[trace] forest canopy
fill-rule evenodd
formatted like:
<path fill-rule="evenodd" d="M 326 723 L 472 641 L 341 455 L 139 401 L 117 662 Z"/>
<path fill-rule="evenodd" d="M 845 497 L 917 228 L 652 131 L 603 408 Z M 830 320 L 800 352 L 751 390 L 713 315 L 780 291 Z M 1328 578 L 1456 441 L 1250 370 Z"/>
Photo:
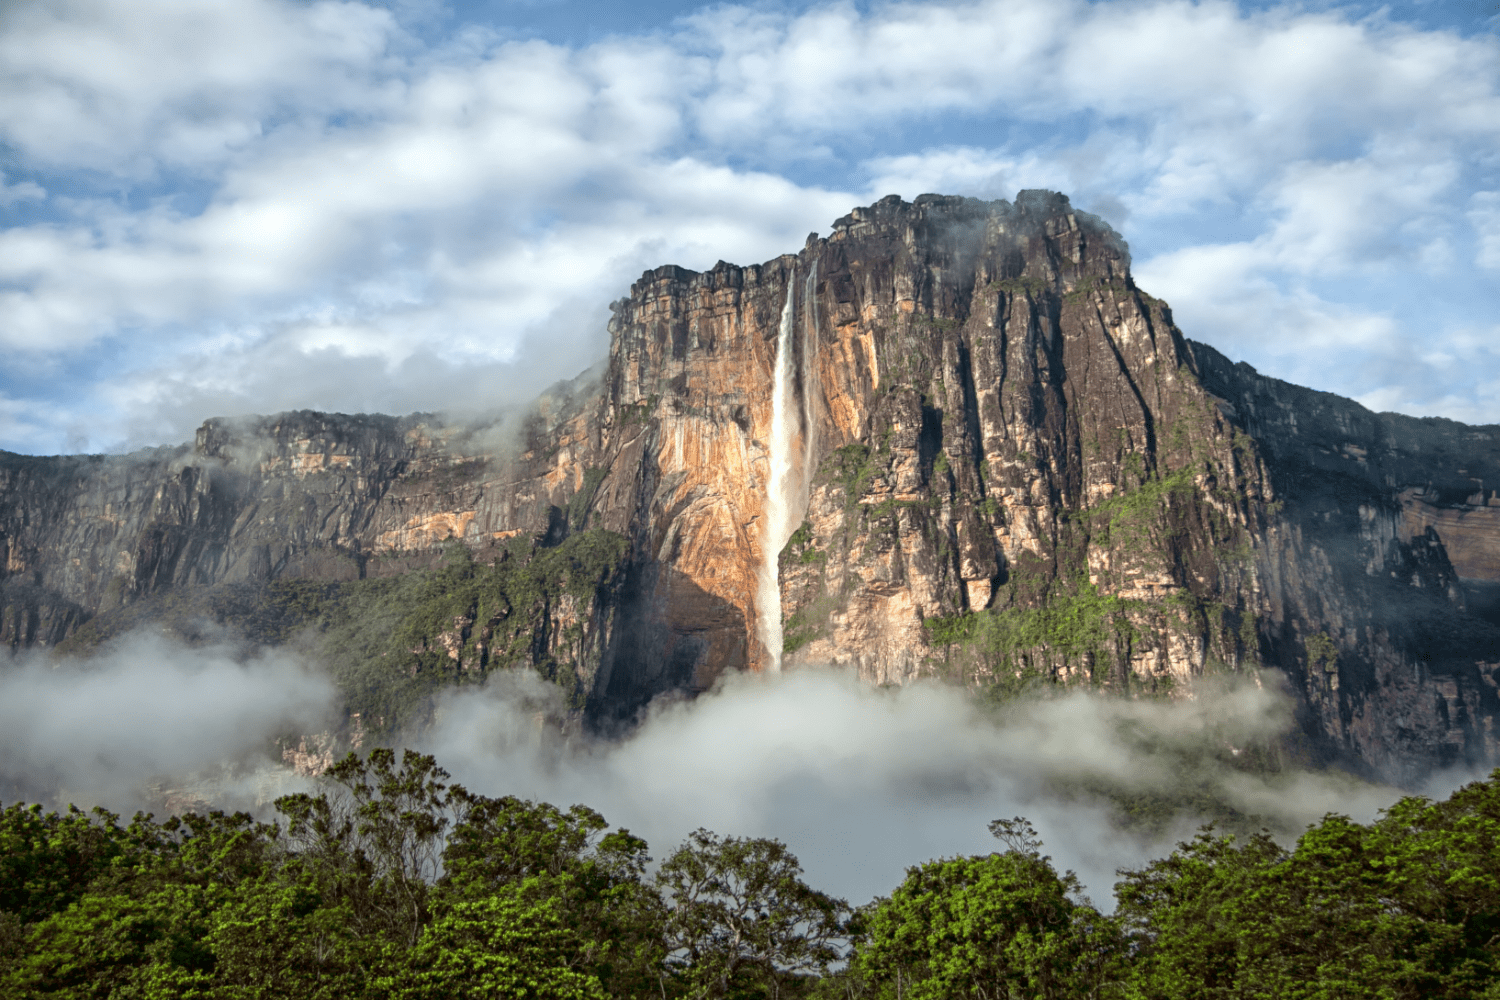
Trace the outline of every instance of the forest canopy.
<path fill-rule="evenodd" d="M 910 998 L 1500 998 L 1500 770 L 1438 802 L 1405 798 L 1368 825 L 1330 814 L 1286 848 L 1266 834 L 1234 837 L 1207 827 L 1168 856 L 1118 875 L 1113 913 L 1093 906 L 1073 873 L 1057 871 L 1030 824 L 1020 817 L 994 821 L 995 852 L 915 863 L 889 895 L 857 907 L 812 887 L 785 843 L 696 831 L 658 861 L 643 841 L 588 808 L 474 794 L 454 782 L 430 755 L 379 749 L 334 764 L 315 791 L 277 799 L 275 823 L 221 812 L 157 819 L 13 803 L 0 811 L 0 995 L 17 998 L 372 998 L 567 998 Z"/>

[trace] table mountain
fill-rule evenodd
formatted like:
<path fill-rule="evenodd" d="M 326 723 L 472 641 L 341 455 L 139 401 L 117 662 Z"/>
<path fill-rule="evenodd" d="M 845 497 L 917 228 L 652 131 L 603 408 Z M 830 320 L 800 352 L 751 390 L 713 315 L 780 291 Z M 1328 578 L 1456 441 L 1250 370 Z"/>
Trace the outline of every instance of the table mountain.
<path fill-rule="evenodd" d="M 926 195 L 909 204 L 893 196 L 836 221 L 830 235 L 762 265 L 647 271 L 613 307 L 606 365 L 550 391 L 515 420 L 475 427 L 435 418 L 298 413 L 205 423 L 193 444 L 121 456 L 0 457 L 0 567 L 4 567 L 2 636 L 12 647 L 85 645 L 161 614 L 213 619 L 272 642 L 299 624 L 325 628 L 395 579 L 425 580 L 373 671 L 440 684 L 527 665 L 558 681 L 591 726 L 624 725 L 654 696 L 703 690 L 724 672 L 840 664 L 881 685 L 934 675 L 981 689 L 1039 679 L 1133 695 L 1181 696 L 1204 674 L 1277 667 L 1299 700 L 1302 731 L 1318 754 L 1394 780 L 1412 781 L 1436 767 L 1497 761 L 1500 659 L 1500 428 L 1372 413 L 1352 401 L 1264 377 L 1180 333 L 1167 306 L 1134 284 L 1126 245 L 1110 227 L 1052 192 L 1022 191 L 1013 203 Z"/>

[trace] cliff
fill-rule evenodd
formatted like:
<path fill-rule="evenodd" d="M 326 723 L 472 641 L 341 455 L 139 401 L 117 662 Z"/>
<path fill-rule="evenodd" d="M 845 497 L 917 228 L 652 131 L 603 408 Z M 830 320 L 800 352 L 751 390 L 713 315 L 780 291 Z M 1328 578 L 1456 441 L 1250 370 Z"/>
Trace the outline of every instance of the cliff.
<path fill-rule="evenodd" d="M 265 632 L 265 607 L 278 608 L 272 639 L 299 625 L 327 629 L 418 575 L 428 589 L 364 671 L 445 683 L 524 663 L 559 680 L 594 726 L 622 723 L 661 692 L 703 689 L 724 671 L 845 663 L 876 684 L 934 675 L 982 688 L 1046 679 L 1133 694 L 1181 692 L 1203 673 L 1266 665 L 1286 672 L 1317 752 L 1402 780 L 1438 766 L 1496 760 L 1500 506 L 1496 428 L 1372 414 L 1349 401 L 1267 379 L 1180 335 L 1166 305 L 1134 286 L 1125 245 L 1108 226 L 1048 192 L 1022 192 L 1013 203 L 929 196 L 857 209 L 797 253 L 752 267 L 656 268 L 614 305 L 607 368 L 547 394 L 517 427 L 450 427 L 437 419 L 293 414 L 240 423 L 209 421 L 192 446 L 122 457 L 0 458 L 0 552 L 4 552 L 4 639 L 14 647 L 95 639 L 195 593 L 194 614 Z"/>

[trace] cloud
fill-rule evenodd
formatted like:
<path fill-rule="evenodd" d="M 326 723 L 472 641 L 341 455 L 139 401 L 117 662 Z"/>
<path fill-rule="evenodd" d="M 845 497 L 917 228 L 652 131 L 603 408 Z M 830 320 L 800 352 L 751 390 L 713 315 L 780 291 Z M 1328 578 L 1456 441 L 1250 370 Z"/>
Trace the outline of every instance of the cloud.
<path fill-rule="evenodd" d="M 137 632 L 89 659 L 51 662 L 39 653 L 0 664 L 0 789 L 5 799 L 95 805 L 126 812 L 137 806 L 161 810 L 164 788 L 176 788 L 183 809 L 210 797 L 221 805 L 248 805 L 281 794 L 291 776 L 270 767 L 267 752 L 274 737 L 321 730 L 327 726 L 335 702 L 332 685 L 284 651 L 264 651 L 248 657 L 227 646 L 187 647 L 160 636 Z"/>
<path fill-rule="evenodd" d="M 34 200 L 44 200 L 47 192 L 39 185 L 30 181 L 26 181 L 12 185 L 5 183 L 4 173 L 0 171 L 0 210 L 23 201 Z"/>
<path fill-rule="evenodd" d="M 1468 217 L 1478 237 L 1478 250 L 1475 261 L 1481 267 L 1492 270 L 1500 270 L 1500 191 L 1476 192 L 1471 199 L 1472 207 L 1468 213 Z"/>
<path fill-rule="evenodd" d="M 23 6 L 0 24 L 0 130 L 12 155 L 0 200 L 29 207 L 0 232 L 0 343 L 24 364 L 52 366 L 54 377 L 0 387 L 50 413 L 0 443 L 32 452 L 59 448 L 73 425 L 90 424 L 95 449 L 181 439 L 218 407 L 433 408 L 465 380 L 525 385 L 503 366 L 565 378 L 596 360 L 603 331 L 591 320 L 646 267 L 768 260 L 859 203 L 892 192 L 1010 197 L 1023 185 L 1058 188 L 1124 227 L 1145 275 L 1184 275 L 1212 257 L 1239 256 L 1220 286 L 1152 288 L 1174 300 L 1186 331 L 1268 371 L 1356 395 L 1387 386 L 1399 339 L 1425 320 L 1425 303 L 1473 266 L 1490 267 L 1500 51 L 1493 37 L 1419 29 L 1386 16 L 1159 0 L 1136 4 L 999 0 L 778 9 L 720 4 L 665 26 L 573 47 L 470 24 L 427 38 L 383 8 L 354 2 L 223 0 L 197 5 L 107 1 Z M 1434 375 L 1411 398 L 1481 401 Z M 1443 331 L 1473 326 L 1486 304 L 1479 299 Z M 1374 360 L 1353 366 L 1336 362 L 1353 344 Z M 89 362 L 102 350 L 114 361 L 103 374 Z M 545 341 L 547 364 L 524 354 Z M 1302 342 L 1296 358 L 1275 348 Z"/>
<path fill-rule="evenodd" d="M 915 154 L 873 158 L 865 163 L 871 175 L 866 188 L 867 196 L 876 199 L 895 192 L 909 200 L 923 193 L 942 193 L 962 191 L 971 196 L 990 200 L 1011 198 L 1018 190 L 1046 186 L 1059 172 L 1058 164 L 1033 156 L 1021 160 L 978 147 L 951 147 Z"/>
<path fill-rule="evenodd" d="M 484 690 L 451 693 L 441 707 L 425 747 L 470 790 L 589 805 L 648 840 L 659 858 L 699 825 L 727 834 L 780 837 L 799 855 L 813 883 L 859 903 L 893 889 L 906 867 L 939 856 L 989 852 L 997 846 L 987 832 L 988 820 L 1022 814 L 1034 820 L 1052 855 L 1085 878 L 1096 900 L 1107 901 L 1115 870 L 1161 854 L 1196 825 L 1190 816 L 1160 839 L 1143 840 L 1116 829 L 1104 804 L 1075 790 L 1093 783 L 1134 792 L 1177 792 L 1190 777 L 1208 781 L 1226 801 L 1295 832 L 1332 810 L 1369 820 L 1399 793 L 1328 774 L 1291 771 L 1271 779 L 1212 764 L 1189 776 L 1181 760 L 1265 742 L 1291 727 L 1290 701 L 1268 686 L 1247 685 L 1172 703 L 1104 699 L 1081 693 L 1027 704 L 997 717 L 982 712 L 959 689 L 922 683 L 891 690 L 872 689 L 848 674 L 801 670 L 777 677 L 738 675 L 708 695 L 659 708 L 621 742 L 562 745 L 550 740 L 544 719 L 557 710 L 555 690 L 530 674 L 496 676 Z"/>
<path fill-rule="evenodd" d="M 847 672 L 805 670 L 774 677 L 737 674 L 695 700 L 658 703 L 631 734 L 617 741 L 563 736 L 558 724 L 568 714 L 558 689 L 529 671 L 499 672 L 483 687 L 443 691 L 432 724 L 411 738 L 473 792 L 588 805 L 647 839 L 659 859 L 700 825 L 728 835 L 779 837 L 799 855 L 812 883 L 858 903 L 892 890 L 907 866 L 937 857 L 994 851 L 988 821 L 1022 814 L 1033 820 L 1059 866 L 1079 871 L 1096 900 L 1107 904 L 1116 869 L 1164 855 L 1202 819 L 1186 812 L 1157 835 L 1123 832 L 1101 794 L 1209 795 L 1292 836 L 1331 810 L 1367 822 L 1400 793 L 1333 773 L 1288 768 L 1268 775 L 1227 766 L 1226 755 L 1262 752 L 1293 726 L 1291 702 L 1272 673 L 1217 687 L 1205 681 L 1191 699 L 1170 702 L 1103 698 L 1083 692 L 986 711 L 959 689 L 927 682 L 890 690 L 871 688 Z M 285 650 L 244 651 L 227 645 L 191 646 L 139 631 L 87 660 L 19 659 L 0 669 L 0 799 L 167 812 L 243 807 L 268 816 L 272 799 L 306 784 L 270 757 L 271 741 L 326 731 L 338 700 L 331 683 Z M 1439 775 L 1429 791 L 1440 796 L 1467 776 Z"/>
<path fill-rule="evenodd" d="M 1387 381 L 1376 388 L 1356 397 L 1357 401 L 1375 411 L 1387 410 L 1412 414 L 1438 414 L 1473 424 L 1494 424 L 1500 421 L 1500 326 L 1491 324 L 1486 326 L 1465 326 L 1449 330 L 1409 358 L 1404 366 L 1393 366 L 1386 373 Z"/>
<path fill-rule="evenodd" d="M 80 168 L 131 178 L 147 178 L 175 168 L 198 173 L 220 165 L 276 130 L 278 120 L 377 109 L 386 95 L 379 84 L 391 68 L 387 51 L 399 35 L 394 19 L 380 8 L 349 2 L 288 3 L 275 0 L 213 0 L 187 5 L 161 0 L 61 0 L 56 3 L 11 5 L 0 37 L 0 132 L 27 165 Z"/>
<path fill-rule="evenodd" d="M 1399 338 L 1399 327 L 1392 317 L 1331 303 L 1304 289 L 1286 289 L 1266 277 L 1266 248 L 1254 244 L 1202 245 L 1155 257 L 1135 268 L 1135 275 L 1141 286 L 1170 301 L 1179 322 L 1191 336 L 1213 342 L 1258 342 L 1260 356 L 1281 359 L 1283 371 L 1300 360 L 1312 365 L 1320 363 L 1319 351 L 1377 354 L 1394 347 Z"/>

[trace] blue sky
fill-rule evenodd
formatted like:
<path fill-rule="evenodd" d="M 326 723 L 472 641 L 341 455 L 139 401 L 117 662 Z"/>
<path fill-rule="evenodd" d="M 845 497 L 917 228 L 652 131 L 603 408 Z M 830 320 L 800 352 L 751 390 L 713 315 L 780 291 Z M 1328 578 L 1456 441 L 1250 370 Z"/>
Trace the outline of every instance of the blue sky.
<path fill-rule="evenodd" d="M 1172 304 L 1183 331 L 1271 374 L 1354 397 L 1374 408 L 1500 423 L 1500 3 L 1189 3 L 1169 0 L 961 0 L 957 2 L 732 4 L 391 0 L 381 3 L 256 0 L 0 0 L 0 448 L 23 452 L 108 451 L 186 440 L 205 417 L 306 407 L 347 411 L 478 410 L 521 400 L 603 356 L 606 307 L 646 267 L 761 261 L 790 250 L 859 203 L 932 191 L 1007 198 L 1023 187 L 1057 188 L 1112 222 L 1132 245 L 1138 282 Z"/>

